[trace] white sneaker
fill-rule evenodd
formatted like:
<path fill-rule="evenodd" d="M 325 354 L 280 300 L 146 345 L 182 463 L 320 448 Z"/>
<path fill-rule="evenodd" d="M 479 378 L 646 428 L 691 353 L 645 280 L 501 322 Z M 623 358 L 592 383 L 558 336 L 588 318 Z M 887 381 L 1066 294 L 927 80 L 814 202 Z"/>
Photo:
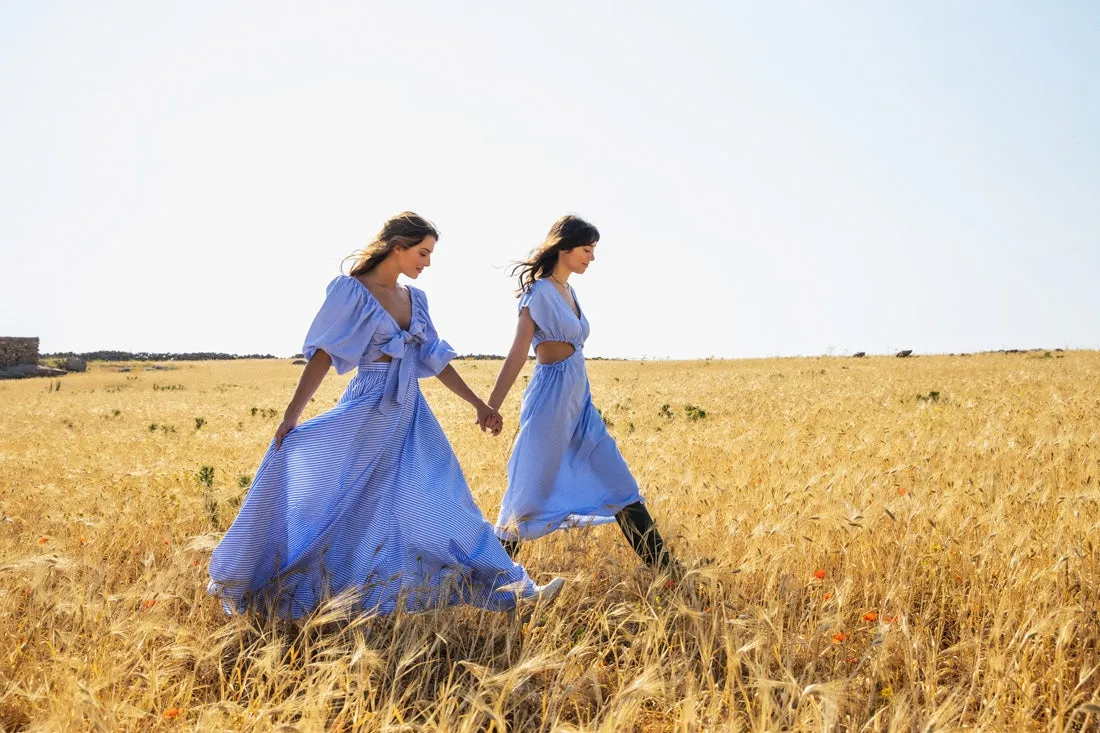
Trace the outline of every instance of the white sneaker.
<path fill-rule="evenodd" d="M 556 577 L 545 585 L 537 587 L 536 593 L 532 597 L 534 600 L 543 602 L 544 606 L 552 604 L 564 586 L 565 579 L 561 577 Z"/>
<path fill-rule="evenodd" d="M 535 593 L 520 600 L 517 605 L 508 611 L 509 620 L 513 622 L 518 618 L 520 625 L 530 623 L 537 610 L 544 610 L 550 606 L 559 594 L 565 583 L 564 578 L 557 577 L 545 585 L 535 587 Z"/>

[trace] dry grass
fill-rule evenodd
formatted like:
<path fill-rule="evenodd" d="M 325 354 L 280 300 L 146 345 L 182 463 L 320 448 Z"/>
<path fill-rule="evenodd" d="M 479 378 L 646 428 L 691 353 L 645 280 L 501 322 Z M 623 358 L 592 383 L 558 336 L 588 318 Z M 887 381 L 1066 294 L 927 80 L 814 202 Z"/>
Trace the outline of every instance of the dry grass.
<path fill-rule="evenodd" d="M 1100 353 L 1074 352 L 1046 357 L 1041 353 L 952 357 L 589 364 L 594 393 L 664 532 L 685 562 L 711 559 L 677 589 L 641 570 L 614 526 L 557 534 L 526 547 L 520 558 L 539 579 L 560 573 L 571 580 L 558 604 L 528 624 L 467 608 L 409 617 L 338 622 L 325 612 L 298 626 L 226 617 L 204 591 L 208 551 L 227 525 L 295 384 L 299 369 L 285 362 L 193 363 L 165 372 L 103 365 L 63 379 L 0 383 L 0 728 L 7 730 L 762 730 L 1095 730 L 1100 723 L 1100 549 L 1095 538 L 1100 514 Z M 495 516 L 510 440 L 483 437 L 472 424 L 472 412 L 433 380 L 423 384 L 484 509 Z M 485 394 L 498 364 L 467 361 L 458 369 Z M 314 413 L 331 406 L 347 378 L 330 378 L 316 397 Z M 518 388 L 505 408 L 512 430 L 518 406 Z M 215 469 L 209 490 L 197 479 L 203 465 Z M 688 403 L 707 413 L 689 420 Z"/>

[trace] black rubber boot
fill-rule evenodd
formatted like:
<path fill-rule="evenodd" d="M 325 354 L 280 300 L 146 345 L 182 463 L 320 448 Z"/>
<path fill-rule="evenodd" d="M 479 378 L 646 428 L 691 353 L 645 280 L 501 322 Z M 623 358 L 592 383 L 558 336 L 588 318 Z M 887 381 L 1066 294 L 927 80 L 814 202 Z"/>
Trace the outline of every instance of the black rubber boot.
<path fill-rule="evenodd" d="M 675 572 L 679 568 L 679 564 L 665 546 L 663 539 L 656 528 L 652 518 L 642 502 L 636 502 L 623 508 L 615 516 L 620 528 L 636 553 L 649 567 L 660 570 Z"/>
<path fill-rule="evenodd" d="M 518 552 L 520 544 L 520 540 L 500 539 L 498 538 L 504 549 L 510 558 L 514 561 Z"/>

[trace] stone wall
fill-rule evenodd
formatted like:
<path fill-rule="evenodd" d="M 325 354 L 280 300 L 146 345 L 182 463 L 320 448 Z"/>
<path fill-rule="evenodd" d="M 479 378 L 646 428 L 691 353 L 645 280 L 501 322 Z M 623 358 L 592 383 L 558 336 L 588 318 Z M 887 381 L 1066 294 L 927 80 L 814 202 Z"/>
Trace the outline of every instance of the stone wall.
<path fill-rule="evenodd" d="M 24 364 L 37 364 L 39 356 L 39 337 L 0 337 L 0 368 Z"/>

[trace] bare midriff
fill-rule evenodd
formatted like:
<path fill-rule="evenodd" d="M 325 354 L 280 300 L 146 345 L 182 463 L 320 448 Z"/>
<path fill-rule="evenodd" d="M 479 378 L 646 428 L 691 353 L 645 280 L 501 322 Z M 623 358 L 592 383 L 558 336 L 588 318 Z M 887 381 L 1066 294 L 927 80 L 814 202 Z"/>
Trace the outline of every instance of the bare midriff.
<path fill-rule="evenodd" d="M 392 361 L 392 357 L 388 355 L 382 354 L 379 358 L 375 359 L 373 363 L 384 363 Z"/>
<path fill-rule="evenodd" d="M 556 363 L 568 358 L 574 354 L 576 350 L 574 346 L 568 342 L 558 341 L 544 341 L 536 346 L 535 350 L 538 363 L 547 365 Z"/>

